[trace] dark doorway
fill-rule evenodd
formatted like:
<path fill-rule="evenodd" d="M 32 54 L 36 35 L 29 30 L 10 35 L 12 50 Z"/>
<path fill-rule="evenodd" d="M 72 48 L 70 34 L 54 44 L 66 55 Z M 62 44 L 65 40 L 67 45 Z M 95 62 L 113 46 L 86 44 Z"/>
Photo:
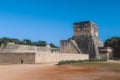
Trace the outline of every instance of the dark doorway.
<path fill-rule="evenodd" d="M 115 47 L 114 50 L 114 59 L 119 59 L 120 57 L 120 47 Z"/>
<path fill-rule="evenodd" d="M 23 60 L 20 60 L 20 63 L 23 64 Z"/>

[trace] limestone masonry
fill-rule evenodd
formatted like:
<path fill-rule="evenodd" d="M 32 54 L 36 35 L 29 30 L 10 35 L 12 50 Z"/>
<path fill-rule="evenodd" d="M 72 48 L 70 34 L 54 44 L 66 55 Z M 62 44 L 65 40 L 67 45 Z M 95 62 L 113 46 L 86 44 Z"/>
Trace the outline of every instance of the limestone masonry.
<path fill-rule="evenodd" d="M 102 52 L 100 55 L 99 47 L 104 47 L 104 46 L 101 40 L 99 39 L 98 34 L 98 28 L 97 24 L 93 23 L 95 22 L 87 21 L 83 21 L 85 22 L 80 22 L 74 23 L 74 35 L 70 38 L 67 40 L 61 40 L 60 43 L 60 49 L 61 53 L 69 53 L 74 54 L 72 53 L 77 54 L 89 54 L 89 59 L 101 59 L 104 57 L 101 57 L 101 54 L 103 54 Z M 104 53 L 105 55 L 110 51 L 106 51 L 106 53 Z M 106 58 L 105 56 L 104 58 Z"/>
<path fill-rule="evenodd" d="M 51 48 L 48 44 L 46 47 L 30 46 L 26 45 L 22 45 L 11 43 L 9 43 L 5 45 L 1 45 L 0 50 L 0 63 L 24 64 L 44 63 L 53 62 L 58 62 L 62 60 L 78 60 L 95 59 L 110 59 L 112 55 L 112 50 L 113 49 L 104 47 L 103 43 L 101 41 L 98 36 L 98 26 L 94 23 L 90 21 L 83 21 L 85 22 L 80 22 L 74 23 L 74 35 L 70 38 L 67 40 L 61 40 L 60 43 L 60 49 L 58 48 Z"/>
<path fill-rule="evenodd" d="M 33 46 L 23 45 L 16 44 L 12 43 L 8 43 L 7 45 L 2 45 L 0 49 L 0 63 L 4 63 L 15 64 L 30 64 L 45 63 L 54 62 L 58 62 L 62 60 L 83 60 L 88 59 L 88 54 L 74 54 L 62 53 L 62 54 L 60 53 L 58 48 L 51 48 L 50 46 L 42 47 Z"/>

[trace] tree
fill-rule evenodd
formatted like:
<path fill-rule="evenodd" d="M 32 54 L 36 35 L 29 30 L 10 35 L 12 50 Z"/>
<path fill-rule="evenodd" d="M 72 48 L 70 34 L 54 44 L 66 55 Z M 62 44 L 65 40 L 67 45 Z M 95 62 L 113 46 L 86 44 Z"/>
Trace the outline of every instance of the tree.
<path fill-rule="evenodd" d="M 106 40 L 104 44 L 106 47 L 114 47 L 112 48 L 116 47 L 120 47 L 120 37 L 113 37 L 111 38 Z"/>
<path fill-rule="evenodd" d="M 36 44 L 36 46 L 43 46 L 43 47 L 47 45 L 46 41 L 38 41 L 34 44 Z"/>
<path fill-rule="evenodd" d="M 28 39 L 24 39 L 22 42 L 22 44 L 27 45 L 33 45 L 33 42 L 32 41 Z"/>
<path fill-rule="evenodd" d="M 6 37 L 4 37 L 0 39 L 0 45 L 4 43 L 5 44 L 6 44 L 11 41 L 11 39 Z"/>
<path fill-rule="evenodd" d="M 9 42 L 15 42 L 13 43 L 19 44 L 20 42 L 20 40 L 15 38 L 13 38 L 9 40 L 11 41 Z"/>
<path fill-rule="evenodd" d="M 28 39 L 23 39 L 22 41 L 16 38 L 12 38 L 2 37 L 4 38 L 0 38 L 0 47 L 3 43 L 6 44 L 9 42 L 12 42 L 17 44 L 26 45 L 39 46 L 43 46 L 41 47 L 47 46 L 47 42 L 46 41 L 42 41 L 40 40 L 36 42 L 34 42 Z M 57 46 L 56 46 L 52 43 L 50 43 L 50 46 L 54 48 L 57 48 Z"/>
<path fill-rule="evenodd" d="M 52 43 L 48 44 L 51 46 L 49 47 L 55 48 L 59 48 Z"/>

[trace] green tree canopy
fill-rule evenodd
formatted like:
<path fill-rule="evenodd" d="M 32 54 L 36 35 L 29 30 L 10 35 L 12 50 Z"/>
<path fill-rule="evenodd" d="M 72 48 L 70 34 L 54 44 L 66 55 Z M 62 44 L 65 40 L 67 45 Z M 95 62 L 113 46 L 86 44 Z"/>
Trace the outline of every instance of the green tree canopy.
<path fill-rule="evenodd" d="M 46 41 L 37 41 L 35 44 L 38 46 L 46 46 L 47 45 Z"/>
<path fill-rule="evenodd" d="M 120 47 L 120 37 L 113 37 L 111 38 L 106 40 L 104 44 L 106 47 L 112 47 L 112 48 L 116 47 Z"/>
<path fill-rule="evenodd" d="M 23 45 L 33 45 L 33 42 L 32 41 L 28 39 L 24 39 L 22 42 Z"/>
<path fill-rule="evenodd" d="M 34 42 L 28 39 L 18 40 L 20 39 L 14 38 L 2 37 L 4 38 L 0 38 L 0 47 L 3 43 L 6 44 L 9 42 L 13 42 L 17 44 L 25 45 L 38 46 L 42 46 L 43 47 L 47 45 L 47 42 L 45 41 L 41 41 L 41 40 Z M 56 48 L 58 46 L 56 46 L 52 43 L 50 43 L 50 46 Z"/>
<path fill-rule="evenodd" d="M 59 48 L 52 43 L 48 44 L 51 46 L 49 47 L 55 48 Z"/>

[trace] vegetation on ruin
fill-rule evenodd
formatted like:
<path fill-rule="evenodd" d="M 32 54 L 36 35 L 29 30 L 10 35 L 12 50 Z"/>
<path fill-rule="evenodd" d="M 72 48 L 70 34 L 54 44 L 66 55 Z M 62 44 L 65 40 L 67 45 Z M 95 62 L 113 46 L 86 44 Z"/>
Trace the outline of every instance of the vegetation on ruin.
<path fill-rule="evenodd" d="M 0 38 L 0 45 L 3 44 L 7 44 L 8 42 L 12 42 L 17 44 L 24 45 L 38 46 L 42 46 L 43 47 L 47 45 L 47 42 L 46 41 L 42 41 L 40 40 L 35 42 L 31 40 L 27 39 L 20 40 L 16 38 L 12 38 L 4 37 L 2 38 Z M 49 45 L 54 48 L 57 48 L 57 46 L 52 43 L 49 44 Z"/>

